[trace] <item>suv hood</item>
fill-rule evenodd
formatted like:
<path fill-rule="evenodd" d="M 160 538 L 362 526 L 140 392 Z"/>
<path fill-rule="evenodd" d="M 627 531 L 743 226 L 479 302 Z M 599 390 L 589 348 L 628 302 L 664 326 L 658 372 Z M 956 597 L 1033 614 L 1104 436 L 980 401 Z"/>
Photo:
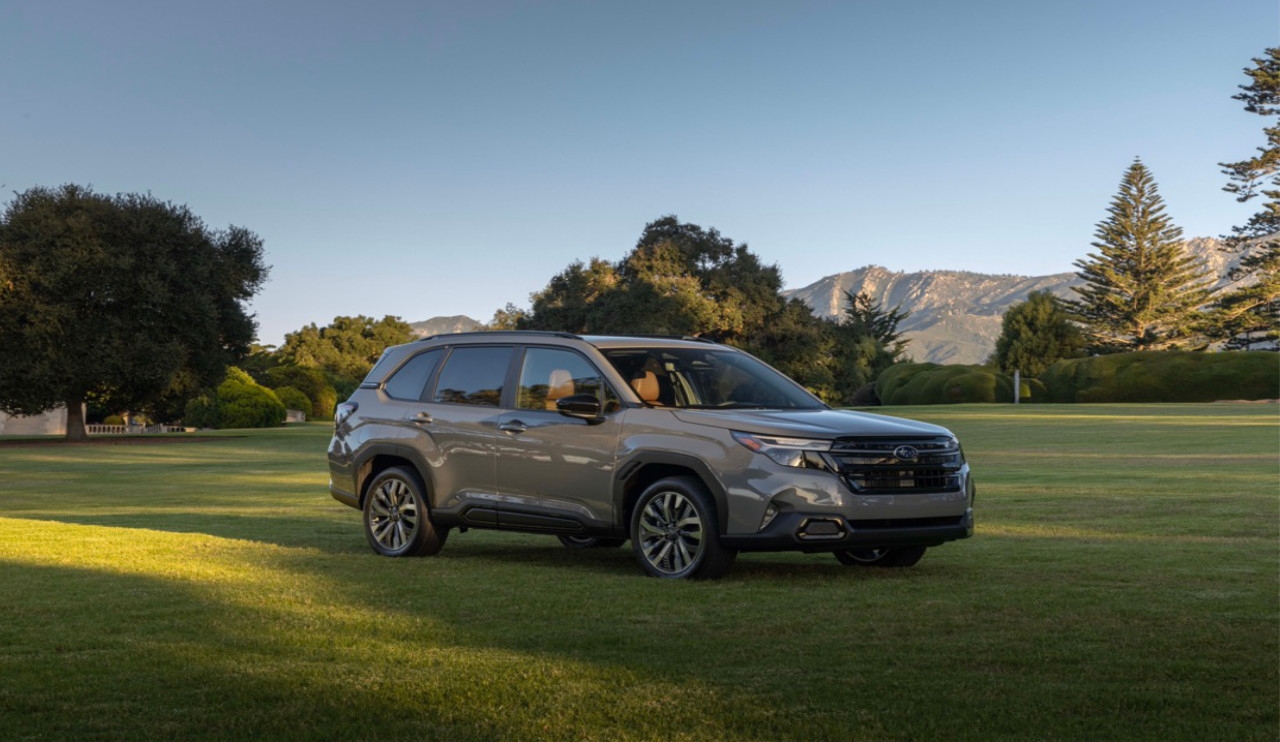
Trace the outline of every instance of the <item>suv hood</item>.
<path fill-rule="evenodd" d="M 688 423 L 758 434 L 788 437 L 830 439 L 845 436 L 875 436 L 952 435 L 946 428 L 912 420 L 875 414 L 833 409 L 798 410 L 696 410 L 682 409 L 672 411 L 675 417 Z"/>

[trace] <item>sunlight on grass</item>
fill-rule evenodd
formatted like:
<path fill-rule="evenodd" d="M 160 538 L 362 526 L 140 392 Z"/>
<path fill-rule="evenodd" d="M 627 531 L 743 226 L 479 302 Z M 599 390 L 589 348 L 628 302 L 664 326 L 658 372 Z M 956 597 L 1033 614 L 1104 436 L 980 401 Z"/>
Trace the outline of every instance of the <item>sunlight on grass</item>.
<path fill-rule="evenodd" d="M 673 583 L 641 577 L 628 548 L 569 552 L 547 536 L 455 532 L 437 558 L 396 560 L 375 557 L 364 542 L 357 513 L 327 496 L 324 425 L 175 444 L 0 447 L 0 733 L 13 739 L 883 740 L 888 739 L 1276 739 L 1280 673 L 1277 424 L 1274 405 L 1051 408 L 914 408 L 910 414 L 959 431 L 979 481 L 976 538 L 936 548 L 912 570 L 848 570 L 826 554 L 748 554 L 717 583 Z"/>

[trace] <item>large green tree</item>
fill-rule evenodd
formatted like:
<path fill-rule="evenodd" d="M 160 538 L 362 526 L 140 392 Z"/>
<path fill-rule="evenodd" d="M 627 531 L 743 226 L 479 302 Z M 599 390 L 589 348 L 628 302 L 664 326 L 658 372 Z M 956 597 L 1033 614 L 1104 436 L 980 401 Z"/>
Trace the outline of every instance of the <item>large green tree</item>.
<path fill-rule="evenodd" d="M 1123 175 L 1119 189 L 1108 210 L 1109 217 L 1097 225 L 1093 246 L 1098 251 L 1075 263 L 1084 286 L 1072 288 L 1080 296 L 1071 306 L 1083 324 L 1088 347 L 1095 352 L 1117 352 L 1173 348 L 1195 340 L 1202 314 L 1198 309 L 1209 301 L 1205 269 L 1186 252 L 1181 230 L 1172 223 L 1151 173 L 1137 158 Z"/>
<path fill-rule="evenodd" d="M 877 365 L 875 343 L 861 344 L 851 329 L 814 316 L 805 304 L 781 296 L 782 278 L 776 266 L 764 265 L 748 247 L 720 234 L 716 229 L 681 222 L 674 216 L 666 216 L 647 224 L 635 247 L 616 263 L 594 258 L 588 263 L 575 262 L 552 278 L 545 289 L 532 295 L 532 307 L 527 314 L 511 306 L 494 316 L 496 326 L 589 333 L 689 335 L 717 340 L 750 350 L 831 402 L 844 403 L 874 372 L 869 369 Z"/>
<path fill-rule="evenodd" d="M 0 219 L 0 409 L 13 414 L 36 414 L 65 405 L 68 439 L 85 438 L 82 406 L 87 400 L 107 409 L 147 412 L 154 417 L 168 417 L 200 389 L 218 383 L 229 364 L 246 353 L 255 336 L 255 323 L 245 306 L 266 279 L 261 239 L 242 226 L 212 231 L 186 207 L 138 194 L 104 195 L 74 184 L 55 188 L 37 187 L 16 195 Z"/>
<path fill-rule="evenodd" d="M 1019 371 L 1027 377 L 1037 378 L 1050 366 L 1060 359 L 1083 356 L 1084 344 L 1079 328 L 1070 320 L 1069 312 L 1051 291 L 1032 291 L 1024 301 L 1010 307 L 1003 316 L 1001 333 L 997 340 L 993 357 L 994 363 L 1000 371 L 1009 374 Z"/>
<path fill-rule="evenodd" d="M 1220 336 L 1231 339 L 1252 337 L 1270 343 L 1280 337 L 1280 123 L 1276 120 L 1280 113 L 1280 46 L 1266 49 L 1266 57 L 1253 59 L 1255 67 L 1243 70 L 1250 80 L 1234 98 L 1243 102 L 1245 110 L 1267 118 L 1270 123 L 1263 128 L 1267 146 L 1259 147 L 1257 156 L 1237 162 L 1220 163 L 1230 180 L 1225 190 L 1235 195 L 1238 201 L 1247 202 L 1259 196 L 1263 197 L 1262 208 L 1243 225 L 1234 227 L 1231 235 L 1225 238 L 1227 248 L 1244 254 L 1230 276 L 1234 286 L 1219 299 L 1217 316 Z M 1248 347 L 1248 341 L 1237 345 Z"/>
<path fill-rule="evenodd" d="M 285 364 L 321 369 L 329 375 L 340 396 L 348 394 L 358 385 L 387 347 L 408 342 L 413 339 L 412 328 L 398 317 L 388 315 L 379 320 L 359 315 L 353 317 L 337 316 L 329 326 L 319 327 L 312 323 L 295 332 L 286 334 L 284 342 L 277 352 L 279 359 Z"/>

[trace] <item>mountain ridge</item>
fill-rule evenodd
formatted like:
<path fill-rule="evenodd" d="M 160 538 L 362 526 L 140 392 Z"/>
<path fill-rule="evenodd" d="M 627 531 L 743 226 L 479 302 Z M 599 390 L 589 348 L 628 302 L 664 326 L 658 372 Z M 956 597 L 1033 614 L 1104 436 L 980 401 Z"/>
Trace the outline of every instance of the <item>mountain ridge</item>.
<path fill-rule="evenodd" d="M 1048 290 L 1063 299 L 1076 298 L 1072 288 L 1083 283 L 1073 271 L 1042 276 L 998 275 L 961 271 L 935 270 L 896 273 L 876 264 L 850 271 L 828 276 L 804 287 L 782 291 L 783 295 L 804 301 L 816 315 L 835 319 L 843 312 L 844 292 L 866 293 L 888 310 L 897 306 L 909 313 L 898 328 L 910 342 L 906 351 L 914 360 L 944 364 L 980 364 L 989 357 L 1000 334 L 1004 312 L 1014 304 L 1024 301 L 1031 291 Z M 1188 253 L 1202 262 L 1216 290 L 1227 284 L 1226 274 L 1239 262 L 1240 255 L 1222 251 L 1220 241 L 1213 238 L 1193 238 L 1186 243 Z"/>
<path fill-rule="evenodd" d="M 1076 296 L 1071 287 L 1083 284 L 1073 271 L 1040 276 L 1025 276 L 1014 274 L 989 274 L 960 270 L 893 271 L 874 264 L 850 271 L 830 275 L 801 288 L 783 290 L 784 297 L 801 299 L 816 315 L 835 319 L 843 312 L 844 292 L 867 293 L 887 310 L 899 306 L 909 314 L 898 326 L 910 343 L 906 353 L 915 360 L 944 364 L 979 364 L 989 357 L 999 336 L 1004 312 L 1011 306 L 1024 300 L 1031 291 L 1048 290 L 1065 300 Z M 1227 283 L 1226 274 L 1240 261 L 1240 255 L 1223 251 L 1215 238 L 1194 238 L 1187 241 L 1187 251 L 1202 262 L 1218 290 Z M 418 336 L 483 329 L 483 324 L 463 314 L 410 323 Z"/>

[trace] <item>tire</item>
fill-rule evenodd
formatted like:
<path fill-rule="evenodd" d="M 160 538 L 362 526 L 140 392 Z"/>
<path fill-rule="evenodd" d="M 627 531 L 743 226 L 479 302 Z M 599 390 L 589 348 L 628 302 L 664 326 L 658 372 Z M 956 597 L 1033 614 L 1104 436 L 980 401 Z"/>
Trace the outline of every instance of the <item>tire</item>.
<path fill-rule="evenodd" d="M 925 554 L 927 547 L 921 546 L 909 547 L 853 549 L 834 552 L 835 557 L 843 564 L 847 566 L 866 566 L 890 568 L 901 568 L 914 566 Z"/>
<path fill-rule="evenodd" d="M 557 537 L 566 548 L 575 549 L 608 548 L 615 548 L 619 547 L 625 543 L 626 539 L 604 538 L 599 538 L 587 536 L 572 536 L 562 535 Z"/>
<path fill-rule="evenodd" d="M 723 548 L 719 539 L 714 502 L 700 481 L 691 477 L 670 477 L 658 481 L 648 487 L 639 497 L 632 512 L 630 530 L 633 551 L 640 565 L 648 575 L 666 579 L 719 579 L 736 559 L 737 551 Z"/>
<path fill-rule="evenodd" d="M 425 556 L 438 554 L 448 535 L 447 529 L 438 529 L 430 519 L 423 486 L 416 472 L 402 467 L 391 467 L 378 474 L 368 487 L 363 508 L 364 530 L 369 544 L 376 553 L 390 557 Z"/>

